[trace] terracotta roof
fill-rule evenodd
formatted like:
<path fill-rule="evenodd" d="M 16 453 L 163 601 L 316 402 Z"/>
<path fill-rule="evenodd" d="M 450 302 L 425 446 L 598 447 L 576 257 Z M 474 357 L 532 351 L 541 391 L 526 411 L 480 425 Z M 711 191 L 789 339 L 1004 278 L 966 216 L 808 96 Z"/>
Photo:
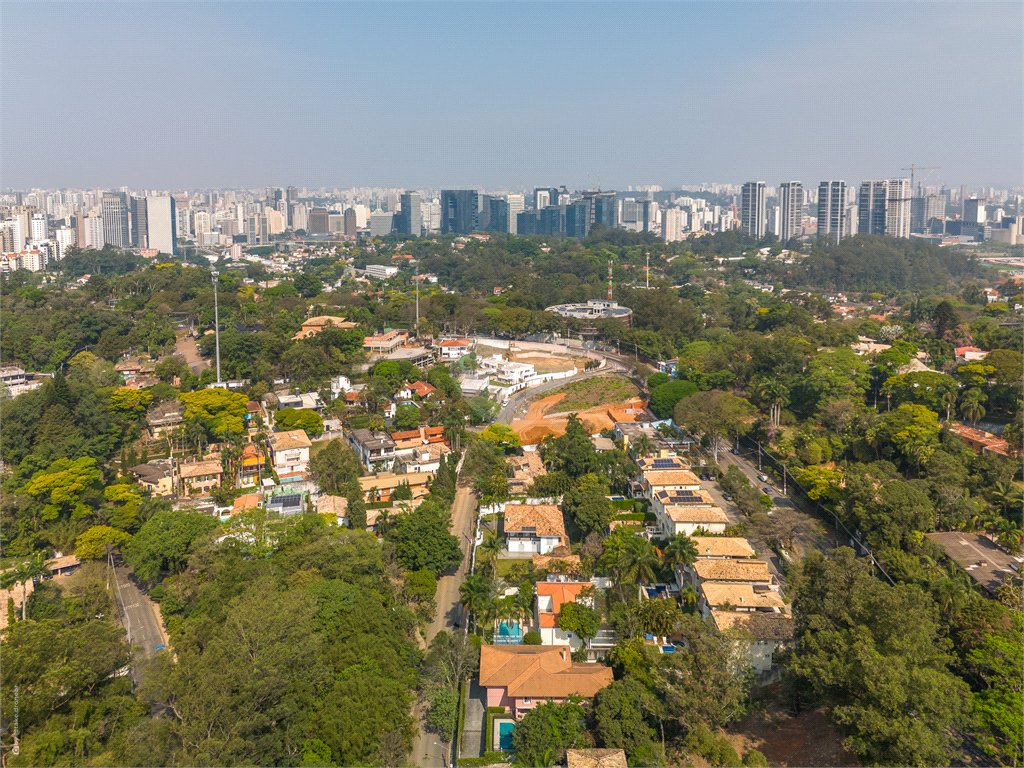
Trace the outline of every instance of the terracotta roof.
<path fill-rule="evenodd" d="M 643 472 L 643 478 L 650 486 L 689 485 L 693 485 L 700 486 L 700 481 L 698 477 L 691 472 L 684 470 L 651 470 Z"/>
<path fill-rule="evenodd" d="M 734 584 L 719 582 L 705 582 L 699 586 L 706 601 L 710 606 L 718 606 L 728 603 L 735 608 L 776 608 L 785 611 L 785 604 L 777 592 L 770 590 L 755 590 L 753 586 L 748 584 Z"/>
<path fill-rule="evenodd" d="M 425 397 L 437 389 L 427 382 L 418 381 L 409 385 L 409 389 L 415 394 L 421 397 Z"/>
<path fill-rule="evenodd" d="M 236 514 L 241 512 L 246 509 L 254 509 L 259 507 L 262 502 L 261 494 L 246 494 L 235 499 L 232 510 L 232 514 Z"/>
<path fill-rule="evenodd" d="M 538 536 L 555 537 L 565 538 L 566 534 L 561 510 L 555 505 L 536 505 L 506 504 L 504 512 L 504 528 L 505 532 L 514 531 L 521 531 L 525 528 L 531 527 L 535 529 Z"/>
<path fill-rule="evenodd" d="M 534 554 L 532 557 L 532 562 L 535 568 L 539 569 L 543 569 L 553 562 L 560 562 L 572 565 L 579 565 L 581 558 L 577 555 L 556 555 L 554 551 L 548 555 Z M 561 546 L 555 548 L 557 551 Z"/>
<path fill-rule="evenodd" d="M 746 559 L 742 560 L 699 558 L 692 567 L 696 574 L 704 581 L 724 581 L 761 582 L 770 583 L 771 579 L 767 563 L 763 561 Z"/>
<path fill-rule="evenodd" d="M 671 505 L 665 507 L 665 514 L 676 523 L 729 523 L 728 518 L 722 510 L 716 507 L 701 507 L 695 508 L 691 506 Z"/>
<path fill-rule="evenodd" d="M 698 557 L 723 557 L 742 558 L 754 556 L 754 550 L 746 539 L 735 537 L 689 537 L 698 550 Z"/>
<path fill-rule="evenodd" d="M 263 458 L 262 454 L 257 446 L 250 443 L 243 448 L 242 455 L 243 462 L 247 459 L 260 460 Z"/>
<path fill-rule="evenodd" d="M 390 509 L 372 509 L 366 511 L 367 519 L 367 527 L 373 527 L 377 524 L 382 513 L 387 512 L 390 517 L 400 514 L 410 512 L 423 503 L 424 499 L 420 499 L 399 501 L 394 503 Z"/>
<path fill-rule="evenodd" d="M 568 749 L 566 753 L 566 768 L 627 768 L 628 765 L 624 749 Z"/>
<path fill-rule="evenodd" d="M 316 504 L 318 513 L 323 514 L 333 514 L 340 517 L 344 517 L 347 513 L 348 499 L 340 496 L 326 495 L 321 495 L 317 500 Z"/>
<path fill-rule="evenodd" d="M 671 461 L 675 464 L 674 468 L 664 468 L 662 469 L 689 470 L 689 465 L 678 457 L 666 458 L 638 457 L 636 462 L 642 471 L 654 471 L 655 467 L 655 461 L 663 463 L 667 461 Z"/>
<path fill-rule="evenodd" d="M 223 474 L 222 463 L 218 460 L 208 460 L 197 462 L 179 464 L 179 476 L 183 479 L 204 475 L 215 474 Z"/>
<path fill-rule="evenodd" d="M 744 612 L 712 611 L 711 616 L 717 628 L 721 631 L 733 630 L 742 635 L 748 635 L 757 640 L 774 640 L 781 641 L 792 640 L 794 636 L 794 619 L 781 614 L 760 612 Z"/>
<path fill-rule="evenodd" d="M 359 482 L 362 489 L 365 492 L 375 487 L 379 490 L 394 489 L 403 482 L 408 482 L 411 487 L 424 485 L 433 478 L 433 473 L 422 472 L 420 473 L 412 473 L 393 475 L 360 477 Z"/>
<path fill-rule="evenodd" d="M 261 409 L 259 403 L 253 401 L 249 401 L 246 405 L 247 411 L 251 413 L 258 413 Z"/>
<path fill-rule="evenodd" d="M 538 599 L 542 596 L 550 596 L 552 600 L 551 612 L 538 610 L 541 627 L 556 627 L 558 616 L 562 604 L 570 602 L 575 603 L 578 596 L 585 588 L 593 586 L 588 582 L 538 582 L 535 588 Z"/>
<path fill-rule="evenodd" d="M 275 451 L 292 449 L 307 448 L 312 445 L 305 431 L 301 429 L 272 433 L 269 437 L 270 448 Z"/>
<path fill-rule="evenodd" d="M 437 345 L 440 347 L 469 347 L 473 343 L 468 339 L 462 339 L 451 339 L 442 341 Z"/>
<path fill-rule="evenodd" d="M 504 687 L 511 698 L 565 698 L 575 693 L 589 698 L 613 681 L 612 669 L 601 664 L 573 664 L 568 646 L 485 646 L 481 647 L 479 683 L 483 687 Z"/>

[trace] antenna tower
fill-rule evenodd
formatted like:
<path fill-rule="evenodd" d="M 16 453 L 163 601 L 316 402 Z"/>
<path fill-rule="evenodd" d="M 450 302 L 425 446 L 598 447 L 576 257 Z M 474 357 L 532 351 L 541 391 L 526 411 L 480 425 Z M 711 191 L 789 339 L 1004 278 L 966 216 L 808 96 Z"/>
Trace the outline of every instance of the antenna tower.
<path fill-rule="evenodd" d="M 650 270 L 649 259 L 649 251 L 646 255 L 646 281 L 645 288 L 649 290 L 649 274 Z"/>
<path fill-rule="evenodd" d="M 609 260 L 608 269 L 608 300 L 611 301 L 613 300 L 612 284 L 612 262 L 613 261 Z"/>

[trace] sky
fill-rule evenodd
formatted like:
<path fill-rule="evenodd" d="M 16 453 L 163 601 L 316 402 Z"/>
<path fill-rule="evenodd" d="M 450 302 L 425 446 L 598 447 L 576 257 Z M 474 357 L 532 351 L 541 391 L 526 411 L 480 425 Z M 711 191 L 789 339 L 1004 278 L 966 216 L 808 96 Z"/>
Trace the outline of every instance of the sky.
<path fill-rule="evenodd" d="M 398 3 L 209 2 L 1 3 L 0 188 L 257 188 L 262 186 L 529 189 L 538 186 L 615 189 L 656 184 L 667 189 L 706 182 L 847 180 L 906 177 L 909 164 L 942 167 L 915 175 L 929 185 L 1023 186 L 1022 53 L 1023 3 L 785 2 Z"/>

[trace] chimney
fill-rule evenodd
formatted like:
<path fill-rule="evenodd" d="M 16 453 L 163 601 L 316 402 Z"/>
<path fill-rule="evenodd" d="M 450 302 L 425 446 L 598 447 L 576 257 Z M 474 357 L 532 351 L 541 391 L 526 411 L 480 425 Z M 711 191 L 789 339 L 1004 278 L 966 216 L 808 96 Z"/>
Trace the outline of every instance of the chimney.
<path fill-rule="evenodd" d="M 561 656 L 563 661 L 567 661 L 568 659 L 567 649 L 564 646 L 561 650 Z"/>

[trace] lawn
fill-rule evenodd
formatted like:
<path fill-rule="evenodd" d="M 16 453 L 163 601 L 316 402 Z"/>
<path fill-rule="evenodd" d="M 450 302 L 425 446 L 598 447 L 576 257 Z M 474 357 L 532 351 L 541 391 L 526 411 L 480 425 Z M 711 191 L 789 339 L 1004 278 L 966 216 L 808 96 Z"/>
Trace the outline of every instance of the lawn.
<path fill-rule="evenodd" d="M 504 577 L 508 575 L 509 571 L 515 563 L 531 563 L 532 561 L 528 559 L 502 558 L 498 558 L 496 561 L 497 576 Z"/>
<path fill-rule="evenodd" d="M 599 376 L 570 383 L 556 390 L 542 393 L 541 397 L 549 397 L 556 394 L 564 393 L 565 397 L 555 405 L 552 410 L 563 413 L 573 411 L 579 411 L 598 406 L 620 402 L 637 395 L 639 390 L 630 380 L 619 376 Z"/>
<path fill-rule="evenodd" d="M 321 440 L 312 442 L 310 448 L 310 460 L 333 441 L 332 440 Z"/>

